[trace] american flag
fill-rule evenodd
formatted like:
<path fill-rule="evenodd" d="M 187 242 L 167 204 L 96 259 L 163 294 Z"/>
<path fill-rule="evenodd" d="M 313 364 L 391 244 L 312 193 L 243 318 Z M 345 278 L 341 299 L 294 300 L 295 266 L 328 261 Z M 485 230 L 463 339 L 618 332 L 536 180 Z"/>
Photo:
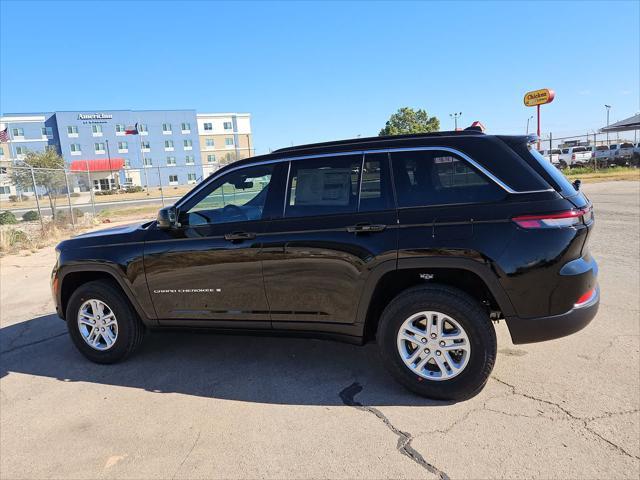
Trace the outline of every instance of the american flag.
<path fill-rule="evenodd" d="M 9 139 L 8 127 L 5 127 L 5 129 L 1 131 L 0 132 L 0 143 L 7 143 Z"/>

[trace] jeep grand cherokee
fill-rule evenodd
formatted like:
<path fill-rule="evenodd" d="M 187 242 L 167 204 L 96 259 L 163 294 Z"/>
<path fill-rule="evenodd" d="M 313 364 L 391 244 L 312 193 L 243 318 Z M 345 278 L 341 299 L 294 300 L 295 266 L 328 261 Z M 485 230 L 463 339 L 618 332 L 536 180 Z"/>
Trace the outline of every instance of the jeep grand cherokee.
<path fill-rule="evenodd" d="M 146 328 L 195 327 L 331 336 L 358 343 L 375 338 L 385 365 L 399 382 L 420 395 L 441 399 L 465 399 L 477 393 L 485 384 L 496 360 L 496 337 L 492 321 L 505 319 L 514 343 L 538 342 L 567 335 L 586 327 L 598 310 L 597 266 L 586 245 L 594 222 L 591 202 L 530 145 L 531 137 L 486 135 L 474 130 L 358 139 L 287 148 L 224 166 L 171 206 L 161 209 L 155 221 L 80 235 L 59 244 L 51 282 L 59 316 L 66 320 L 72 341 L 87 358 L 100 364 L 120 361 L 136 349 Z"/>

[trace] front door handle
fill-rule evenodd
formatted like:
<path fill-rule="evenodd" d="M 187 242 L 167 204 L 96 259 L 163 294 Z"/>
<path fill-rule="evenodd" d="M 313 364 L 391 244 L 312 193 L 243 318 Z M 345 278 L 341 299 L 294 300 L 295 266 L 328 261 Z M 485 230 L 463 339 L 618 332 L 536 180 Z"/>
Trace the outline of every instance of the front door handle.
<path fill-rule="evenodd" d="M 359 224 L 352 226 L 347 227 L 347 232 L 352 233 L 369 233 L 380 232 L 386 229 L 386 225 L 380 225 L 368 224 Z"/>
<path fill-rule="evenodd" d="M 230 241 L 239 241 L 253 239 L 257 238 L 255 233 L 245 232 L 233 232 L 224 235 L 225 240 Z"/>

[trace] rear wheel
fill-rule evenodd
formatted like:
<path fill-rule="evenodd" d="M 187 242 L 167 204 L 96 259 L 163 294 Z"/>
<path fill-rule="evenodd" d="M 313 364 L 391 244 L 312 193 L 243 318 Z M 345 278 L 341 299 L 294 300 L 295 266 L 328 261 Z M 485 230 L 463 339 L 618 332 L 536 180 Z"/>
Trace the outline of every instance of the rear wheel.
<path fill-rule="evenodd" d="M 486 384 L 495 362 L 497 346 L 495 332 L 487 313 L 477 301 L 462 291 L 446 286 L 430 285 L 412 288 L 398 295 L 387 307 L 381 317 L 377 337 L 379 348 L 385 364 L 394 377 L 409 389 L 425 397 L 447 400 L 462 400 L 476 395 Z"/>
<path fill-rule="evenodd" d="M 83 355 L 92 361 L 98 363 L 114 363 L 124 359 L 138 347 L 142 340 L 144 327 L 137 314 L 127 299 L 119 288 L 111 282 L 101 280 L 86 283 L 77 289 L 72 295 L 68 303 L 66 314 L 67 327 L 74 344 Z"/>

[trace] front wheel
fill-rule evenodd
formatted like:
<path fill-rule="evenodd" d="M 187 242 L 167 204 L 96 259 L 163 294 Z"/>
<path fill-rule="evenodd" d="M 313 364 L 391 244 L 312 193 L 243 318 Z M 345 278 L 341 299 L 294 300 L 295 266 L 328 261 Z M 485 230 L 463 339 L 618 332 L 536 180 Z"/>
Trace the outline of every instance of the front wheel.
<path fill-rule="evenodd" d="M 113 283 L 106 281 L 92 281 L 81 286 L 73 293 L 68 303 L 66 314 L 67 329 L 75 345 L 82 354 L 90 360 L 97 363 L 115 363 L 125 358 L 137 348 L 143 339 L 144 327 L 137 314 L 122 291 Z"/>
<path fill-rule="evenodd" d="M 411 288 L 397 296 L 387 307 L 381 316 L 377 338 L 383 361 L 395 379 L 414 392 L 429 398 L 445 400 L 463 400 L 476 395 L 486 383 L 493 368 L 497 351 L 495 331 L 487 313 L 477 301 L 462 291 L 448 286 L 431 285 Z"/>

